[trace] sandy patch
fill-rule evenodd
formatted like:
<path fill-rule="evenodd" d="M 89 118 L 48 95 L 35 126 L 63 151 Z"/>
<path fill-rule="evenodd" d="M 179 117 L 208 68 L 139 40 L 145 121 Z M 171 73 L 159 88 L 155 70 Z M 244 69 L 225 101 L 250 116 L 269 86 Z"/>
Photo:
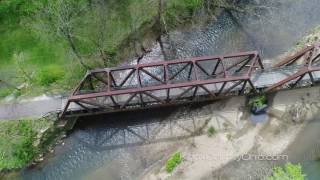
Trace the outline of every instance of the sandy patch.
<path fill-rule="evenodd" d="M 143 179 L 148 180 L 181 179 L 196 180 L 208 177 L 215 171 L 227 164 L 231 162 L 239 160 L 240 156 L 250 153 L 253 147 L 258 154 L 273 155 L 279 155 L 291 144 L 299 133 L 303 128 L 308 120 L 313 118 L 318 111 L 317 106 L 320 102 L 319 96 L 319 88 L 309 88 L 307 89 L 300 89 L 289 91 L 281 91 L 277 93 L 273 99 L 269 115 L 269 119 L 267 123 L 252 126 L 249 119 L 242 117 L 245 111 L 242 111 L 244 104 L 244 99 L 239 101 L 239 97 L 233 98 L 221 104 L 216 103 L 215 107 L 220 107 L 217 112 L 212 110 L 211 119 L 207 126 L 214 126 L 218 132 L 213 137 L 209 137 L 205 134 L 195 138 L 191 145 L 187 143 L 183 146 L 178 147 L 177 150 L 181 151 L 183 158 L 183 162 L 170 174 L 165 171 L 164 166 L 165 161 L 158 165 L 163 168 L 157 171 L 151 170 L 144 175 Z"/>

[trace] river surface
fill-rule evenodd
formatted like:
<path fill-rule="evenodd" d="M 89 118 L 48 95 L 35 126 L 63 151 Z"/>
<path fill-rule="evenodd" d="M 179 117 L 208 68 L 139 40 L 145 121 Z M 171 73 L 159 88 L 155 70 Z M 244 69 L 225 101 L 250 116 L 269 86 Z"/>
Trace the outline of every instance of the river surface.
<path fill-rule="evenodd" d="M 180 139 L 193 138 L 206 122 L 195 117 L 209 113 L 211 109 L 204 106 L 195 106 L 191 108 L 180 108 L 152 109 L 144 111 L 124 113 L 81 119 L 75 128 L 65 140 L 63 145 L 56 146 L 54 155 L 38 166 L 26 169 L 21 172 L 22 179 L 47 180 L 97 179 L 118 180 L 129 180 L 138 179 L 142 173 L 163 158 L 164 154 L 179 145 Z M 164 36 L 166 58 L 170 59 L 208 55 L 215 55 L 245 51 L 259 50 L 262 59 L 276 57 L 294 46 L 295 42 L 315 27 L 320 24 L 320 5 L 319 0 L 263 0 L 251 1 L 242 2 L 244 7 L 249 9 L 247 14 L 235 12 L 228 13 L 224 12 L 207 26 L 188 30 L 171 32 L 169 38 Z M 308 179 L 319 179 L 320 165 L 317 160 L 320 154 L 319 147 L 320 123 L 316 119 L 307 129 L 300 134 L 296 142 L 292 147 L 292 156 L 298 157 L 292 161 L 300 162 L 308 175 Z M 157 45 L 151 57 L 147 56 L 149 61 L 153 57 L 163 57 Z M 251 3 L 258 8 L 249 8 Z M 303 157 L 312 153 L 307 159 Z"/>

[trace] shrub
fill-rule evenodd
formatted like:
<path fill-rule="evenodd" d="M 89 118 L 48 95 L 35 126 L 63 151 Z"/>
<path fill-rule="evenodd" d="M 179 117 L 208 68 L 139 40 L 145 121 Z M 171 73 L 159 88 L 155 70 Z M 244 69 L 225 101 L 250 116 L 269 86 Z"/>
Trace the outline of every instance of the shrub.
<path fill-rule="evenodd" d="M 33 158 L 36 153 L 36 151 L 33 146 L 33 141 L 36 134 L 34 130 L 33 130 L 30 122 L 24 121 L 19 121 L 18 126 L 17 124 L 16 130 L 21 137 L 19 143 L 14 144 L 13 147 L 14 147 L 13 156 L 22 164 L 24 164 L 28 162 Z"/>
<path fill-rule="evenodd" d="M 273 172 L 272 176 L 268 177 L 267 176 L 267 180 L 304 180 L 305 174 L 302 173 L 301 165 L 299 164 L 295 165 L 290 163 L 286 163 L 284 167 L 285 168 L 279 167 L 275 167 L 273 168 Z"/>
<path fill-rule="evenodd" d="M 0 132 L 2 132 L 0 139 L 0 171 L 4 169 L 13 169 L 22 167 L 33 159 L 37 153 L 37 148 L 33 147 L 33 142 L 36 135 L 36 131 L 34 130 L 32 121 L 28 120 L 12 120 L 8 121 L 2 121 L 0 124 Z"/>
<path fill-rule="evenodd" d="M 167 172 L 170 173 L 171 173 L 176 166 L 181 163 L 182 159 L 181 154 L 181 152 L 176 152 L 174 155 L 173 154 L 169 160 L 167 160 L 166 164 L 166 168 L 165 166 Z"/>
<path fill-rule="evenodd" d="M 9 95 L 13 92 L 13 90 L 8 88 L 4 88 L 0 87 L 0 98 L 3 98 Z"/>
<path fill-rule="evenodd" d="M 179 24 L 183 24 L 190 19 L 195 11 L 200 8 L 202 3 L 203 3 L 203 0 L 174 0 L 170 1 L 167 1 L 164 10 L 164 17 L 167 23 L 167 25 L 174 27 L 174 26 Z"/>
<path fill-rule="evenodd" d="M 207 133 L 209 137 L 212 137 L 216 132 L 215 128 L 212 126 L 211 125 L 208 129 Z"/>
<path fill-rule="evenodd" d="M 251 108 L 255 107 L 256 108 L 260 108 L 266 104 L 266 97 L 263 95 L 258 95 L 260 96 L 256 96 L 252 98 L 249 100 L 249 104 Z"/>
<path fill-rule="evenodd" d="M 14 148 L 13 155 L 17 160 L 19 163 L 20 164 L 25 164 L 29 162 L 29 161 L 33 159 L 36 154 L 36 151 L 34 147 L 33 146 L 33 137 L 31 136 L 27 137 L 23 137 L 22 136 L 21 141 L 19 144 L 15 144 L 13 150 Z"/>
<path fill-rule="evenodd" d="M 40 85 L 44 86 L 48 86 L 53 83 L 64 77 L 65 73 L 62 67 L 57 65 L 49 65 L 40 70 L 37 74 L 37 81 Z"/>

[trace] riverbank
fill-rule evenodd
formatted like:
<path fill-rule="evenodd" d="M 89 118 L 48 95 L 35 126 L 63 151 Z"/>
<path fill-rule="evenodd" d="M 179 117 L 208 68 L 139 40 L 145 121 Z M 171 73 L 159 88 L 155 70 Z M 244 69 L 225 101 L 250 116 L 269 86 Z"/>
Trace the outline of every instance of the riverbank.
<path fill-rule="evenodd" d="M 288 149 L 303 130 L 307 124 L 317 117 L 319 110 L 318 106 L 320 102 L 318 98 L 319 94 L 317 86 L 312 88 L 283 91 L 268 96 L 271 103 L 268 114 L 268 122 L 255 126 L 251 123 L 244 97 L 240 98 L 233 98 L 226 102 L 217 102 L 217 104 L 228 104 L 227 109 L 222 109 L 219 114 L 212 113 L 212 119 L 209 123 L 215 128 L 217 132 L 213 138 L 204 134 L 200 137 L 196 137 L 192 145 L 186 141 L 184 145 L 178 147 L 174 151 L 181 151 L 183 158 L 182 162 L 171 175 L 164 170 L 164 165 L 165 159 L 156 165 L 156 168 L 147 171 L 143 177 L 145 179 L 210 179 L 214 178 L 219 179 L 242 179 L 255 178 L 260 179 L 271 174 L 273 165 L 282 165 L 285 161 L 294 160 L 294 157 L 287 157 Z M 269 60 L 271 64 L 278 62 L 277 60 L 287 56 L 301 48 L 301 44 L 310 45 L 319 40 L 319 26 L 304 37 L 287 53 L 276 58 L 276 60 Z M 231 128 L 221 129 L 214 121 L 222 116 L 224 120 L 231 121 L 240 128 Z M 247 157 L 256 157 L 261 156 L 260 158 L 271 156 L 280 157 L 279 161 L 262 161 L 248 160 Z M 235 112 L 238 108 L 243 110 L 230 116 L 227 112 L 233 105 Z M 166 154 L 165 157 L 169 157 L 172 154 Z M 237 114 L 242 114 L 240 119 Z"/>
<path fill-rule="evenodd" d="M 38 119 L 29 119 L 7 120 L 1 120 L 0 123 L 1 134 L 0 137 L 0 178 L 6 178 L 11 179 L 15 176 L 16 172 L 19 172 L 22 168 L 29 167 L 33 166 L 40 162 L 44 160 L 44 155 L 49 152 L 53 152 L 52 151 L 54 144 L 58 142 L 61 138 L 65 136 L 65 132 L 63 128 L 58 127 L 54 114 Z"/>
<path fill-rule="evenodd" d="M 238 179 L 247 179 L 250 177 L 259 179 L 271 174 L 272 164 L 280 164 L 288 160 L 284 153 L 287 147 L 292 144 L 297 136 L 308 122 L 317 115 L 318 109 L 315 103 L 319 104 L 320 100 L 313 98 L 319 96 L 318 88 L 300 89 L 288 91 L 282 91 L 277 93 L 272 97 L 268 115 L 269 115 L 268 122 L 255 126 L 251 124 L 250 117 L 246 115 L 246 110 L 242 111 L 236 111 L 245 107 L 245 97 L 240 97 L 232 98 L 223 102 L 216 102 L 217 106 L 224 104 L 225 108 L 221 109 L 218 113 L 214 111 L 207 127 L 213 126 L 217 132 L 212 138 L 205 134 L 195 137 L 192 144 L 186 140 L 184 145 L 178 147 L 173 151 L 180 151 L 183 157 L 182 162 L 172 173 L 167 173 L 164 168 L 165 159 L 154 168 L 150 170 L 144 175 L 143 179 L 210 179 L 215 178 Z M 251 164 L 258 164 L 253 158 L 249 161 L 248 157 L 254 157 L 254 155 L 263 157 L 270 156 L 280 158 L 277 160 L 271 161 L 261 160 L 262 165 L 255 167 Z M 220 123 L 231 122 L 232 126 L 229 125 L 219 126 L 216 121 Z M 230 108 L 235 110 L 230 114 Z M 166 157 L 171 156 L 168 153 Z M 268 163 L 267 166 L 263 163 Z"/>

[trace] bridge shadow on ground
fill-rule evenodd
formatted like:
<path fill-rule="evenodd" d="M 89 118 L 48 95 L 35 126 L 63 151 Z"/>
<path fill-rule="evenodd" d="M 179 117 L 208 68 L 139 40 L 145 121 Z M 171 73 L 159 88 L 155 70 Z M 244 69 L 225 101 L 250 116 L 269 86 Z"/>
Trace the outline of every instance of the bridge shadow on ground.
<path fill-rule="evenodd" d="M 157 108 L 128 112 L 121 112 L 109 114 L 84 117 L 80 118 L 74 128 L 74 132 L 80 132 L 75 134 L 77 140 L 84 145 L 89 148 L 96 151 L 102 151 L 151 144 L 163 142 L 176 141 L 196 136 L 203 134 L 204 130 L 210 119 L 200 109 L 209 103 L 201 103 L 201 104 L 185 106 L 177 106 Z"/>

